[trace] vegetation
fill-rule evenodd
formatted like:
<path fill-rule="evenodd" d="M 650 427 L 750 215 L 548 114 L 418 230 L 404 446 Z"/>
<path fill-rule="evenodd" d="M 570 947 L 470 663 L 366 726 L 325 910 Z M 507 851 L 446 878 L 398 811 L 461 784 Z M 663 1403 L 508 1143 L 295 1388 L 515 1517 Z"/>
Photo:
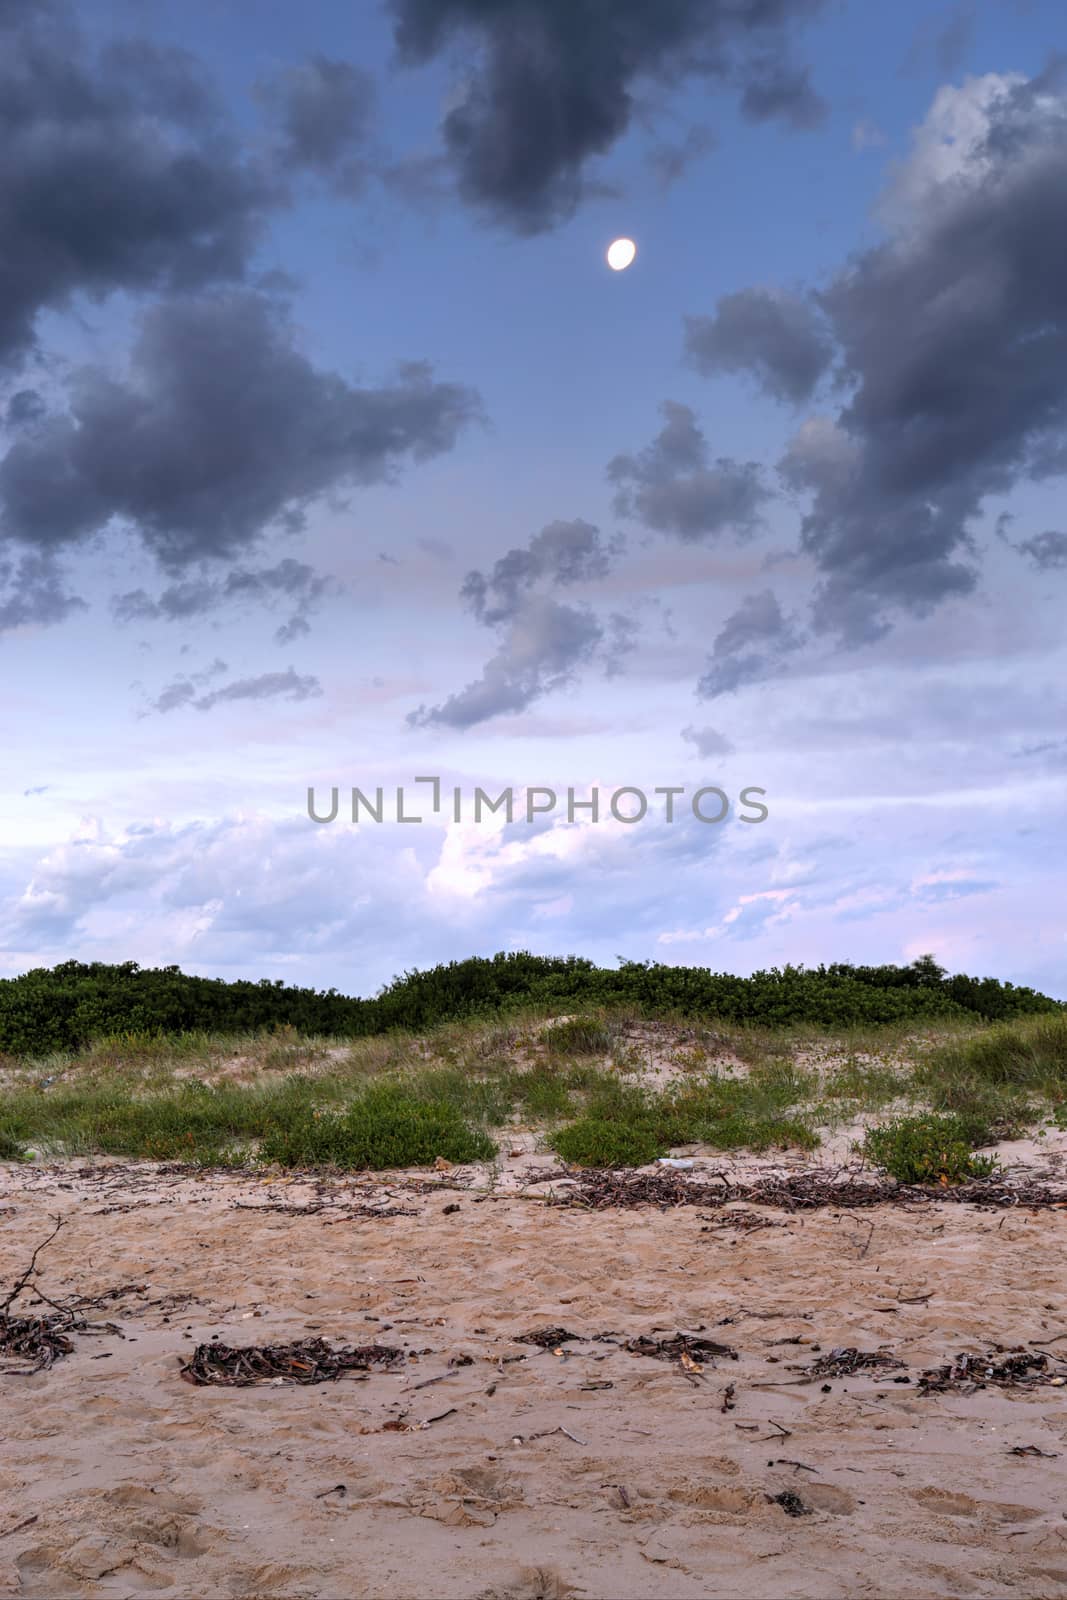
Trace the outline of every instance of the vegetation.
<path fill-rule="evenodd" d="M 72 961 L 0 981 L 0 1051 L 23 1057 L 81 1048 L 105 1036 L 131 1034 L 148 1038 L 200 1032 L 234 1034 L 290 1027 L 301 1034 L 356 1038 L 398 1030 L 423 1031 L 448 1022 L 531 1008 L 630 1007 L 647 1016 L 709 1018 L 746 1026 L 780 1027 L 801 1024 L 840 1028 L 969 1016 L 998 1022 L 1031 1013 L 1064 1014 L 1062 1005 L 1034 991 L 994 980 L 948 975 L 928 956 L 908 965 L 784 967 L 741 978 L 697 968 L 629 961 L 607 970 L 579 957 L 541 957 L 514 951 L 404 974 L 374 998 L 363 999 L 266 980 L 229 982 L 183 974 L 177 966 L 144 970 L 135 961 L 114 965 Z"/>
<path fill-rule="evenodd" d="M 955 1181 L 986 1169 L 974 1148 L 1053 1119 L 1067 1125 L 1067 1008 L 1028 991 L 975 986 L 991 1010 L 1011 1002 L 1018 1015 L 984 1018 L 950 997 L 951 980 L 927 957 L 908 968 L 786 969 L 745 980 L 626 962 L 610 973 L 579 961 L 518 956 L 463 963 L 407 976 L 371 1002 L 268 984 L 225 984 L 177 972 L 69 964 L 0 984 L 0 1160 L 95 1153 L 216 1164 L 267 1162 L 369 1169 L 491 1159 L 509 1130 L 522 1126 L 571 1165 L 639 1166 L 690 1144 L 713 1150 L 812 1149 L 822 1133 L 857 1124 L 867 1156 L 906 1181 Z M 403 1008 L 440 1019 L 419 1033 L 399 1026 Z M 865 1134 L 862 1125 L 891 1114 L 896 1119 Z M 658 1005 L 640 999 L 661 980 Z M 837 1009 L 843 1022 L 817 1020 Z"/>
<path fill-rule="evenodd" d="M 972 1154 L 973 1138 L 965 1121 L 960 1117 L 926 1114 L 896 1119 L 866 1133 L 863 1152 L 876 1164 L 904 1184 L 955 1184 L 971 1179 L 991 1176 L 998 1169 L 995 1159 Z"/>
<path fill-rule="evenodd" d="M 1044 1103 L 1061 1122 L 1067 1112 L 1067 1012 L 1021 1018 L 942 1045 L 922 1062 L 916 1074 L 915 1087 L 935 1110 L 961 1115 L 972 1130 L 982 1128 L 1003 1138 L 1017 1136 L 1038 1118 L 1038 1102 Z"/>
<path fill-rule="evenodd" d="M 431 1165 L 440 1157 L 457 1164 L 492 1159 L 497 1147 L 484 1131 L 470 1127 L 449 1101 L 430 1102 L 391 1083 L 375 1087 L 353 1102 L 343 1114 L 313 1111 L 269 1129 L 261 1145 L 261 1158 L 289 1167 L 307 1167 L 326 1164 L 344 1168 L 370 1170 Z"/>

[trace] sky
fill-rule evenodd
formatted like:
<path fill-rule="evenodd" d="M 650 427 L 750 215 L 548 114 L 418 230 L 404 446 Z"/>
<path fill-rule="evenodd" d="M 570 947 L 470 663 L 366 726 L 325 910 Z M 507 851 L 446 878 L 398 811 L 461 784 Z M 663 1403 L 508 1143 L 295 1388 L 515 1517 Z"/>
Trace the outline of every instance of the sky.
<path fill-rule="evenodd" d="M 338 0 L 265 8 L 244 0 L 0 0 L 0 671 L 4 687 L 0 837 L 0 975 L 78 958 L 372 992 L 406 970 L 504 949 L 669 962 L 744 974 L 788 963 L 909 961 L 929 951 L 949 970 L 996 976 L 1066 998 L 1067 540 L 1067 58 L 1056 0 L 899 0 Z M 605 251 L 620 236 L 637 244 L 633 265 L 612 272 Z M 515 805 L 475 814 L 476 791 Z"/>

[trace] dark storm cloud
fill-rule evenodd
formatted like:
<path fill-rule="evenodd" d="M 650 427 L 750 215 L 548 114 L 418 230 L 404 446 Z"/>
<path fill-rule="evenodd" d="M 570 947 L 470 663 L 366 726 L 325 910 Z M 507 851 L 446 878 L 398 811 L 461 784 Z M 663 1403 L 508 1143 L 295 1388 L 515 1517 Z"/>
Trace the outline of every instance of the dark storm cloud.
<path fill-rule="evenodd" d="M 833 358 L 833 344 L 812 301 L 793 295 L 753 288 L 719 298 L 714 317 L 690 316 L 685 317 L 685 352 L 688 363 L 703 374 L 748 372 L 770 397 L 798 405 L 809 398 Z"/>
<path fill-rule="evenodd" d="M 287 557 L 274 567 L 255 570 L 235 568 L 220 582 L 203 575 L 171 585 L 153 599 L 143 588 L 113 597 L 112 608 L 116 621 L 123 623 L 138 621 L 183 621 L 247 601 L 271 605 L 281 601 L 294 606 L 292 616 L 275 632 L 276 643 L 285 644 L 310 632 L 309 616 L 327 594 L 340 592 L 340 586 L 331 578 L 317 574 L 305 563 Z"/>
<path fill-rule="evenodd" d="M 276 132 L 276 159 L 289 171 L 308 171 L 351 194 L 360 191 L 372 171 L 365 155 L 375 101 L 375 83 L 370 74 L 348 62 L 317 55 L 305 62 L 258 83 L 255 92 Z"/>
<path fill-rule="evenodd" d="M 443 726 L 463 730 L 501 714 L 520 712 L 542 696 L 572 681 L 576 669 L 591 660 L 603 638 L 603 628 L 588 609 L 563 605 L 547 596 L 529 596 L 511 617 L 505 637 L 498 651 L 487 663 L 480 677 L 436 707 L 421 707 L 406 719 L 412 727 Z"/>
<path fill-rule="evenodd" d="M 152 704 L 152 709 L 160 713 L 190 707 L 205 712 L 217 705 L 237 701 L 257 701 L 280 698 L 297 702 L 322 696 L 322 689 L 318 679 L 311 675 L 299 675 L 290 667 L 286 672 L 269 673 L 235 681 L 218 689 L 199 695 L 194 678 L 177 680 L 166 688 Z"/>
<path fill-rule="evenodd" d="M 116 290 L 173 292 L 242 276 L 266 211 L 281 198 L 274 180 L 248 163 L 229 137 L 197 61 L 185 52 L 134 39 L 91 53 L 65 8 L 45 2 L 14 6 L 7 0 L 0 12 L 0 361 L 17 361 L 33 347 L 36 317 L 43 308 L 63 308 L 79 291 L 98 298 Z"/>
<path fill-rule="evenodd" d="M 667 423 L 651 444 L 635 454 L 621 454 L 608 463 L 608 479 L 618 486 L 613 505 L 617 515 L 635 518 L 651 530 L 669 533 L 688 543 L 697 542 L 729 532 L 742 537 L 752 534 L 759 522 L 759 508 L 771 495 L 762 482 L 759 465 L 721 457 L 709 464 L 710 450 L 691 408 L 668 400 L 661 407 Z"/>
<path fill-rule="evenodd" d="M 705 674 L 699 680 L 697 691 L 702 698 L 714 698 L 737 689 L 746 683 L 762 680 L 779 670 L 787 655 L 799 648 L 802 640 L 793 623 L 785 617 L 773 592 L 768 590 L 747 597 L 727 621 L 715 639 Z"/>
<path fill-rule="evenodd" d="M 594 525 L 578 519 L 573 521 L 557 521 L 547 525 L 523 547 L 512 549 L 497 560 L 488 576 L 477 571 L 469 572 L 460 593 L 479 620 L 490 626 L 511 619 L 520 607 L 522 593 L 539 581 L 564 586 L 605 576 L 621 546 L 621 541 L 615 540 L 606 545 Z"/>
<path fill-rule="evenodd" d="M 300 527 L 306 505 L 328 491 L 395 480 L 403 457 L 422 462 L 450 450 L 463 427 L 481 414 L 477 395 L 467 387 L 434 381 L 428 364 L 405 363 L 392 384 L 355 388 L 336 373 L 316 369 L 298 348 L 281 304 L 249 290 L 237 290 L 160 302 L 147 313 L 125 377 L 94 367 L 83 370 L 72 384 L 69 414 L 48 417 L 19 434 L 0 465 L 0 533 L 46 551 L 93 535 L 114 518 L 126 520 L 165 569 L 176 577 L 203 558 L 237 558 L 271 526 Z"/>
<path fill-rule="evenodd" d="M 535 6 L 524 0 L 389 0 L 400 62 L 414 66 L 440 56 L 457 40 L 468 48 L 472 40 L 482 46 L 481 57 L 462 87 L 462 97 L 444 117 L 443 134 L 463 198 L 524 236 L 548 230 L 572 215 L 588 189 L 583 170 L 589 159 L 607 152 L 629 129 L 635 106 L 634 87 L 643 81 L 671 87 L 695 75 L 741 90 L 743 114 L 755 121 L 780 115 L 795 126 L 813 126 L 820 102 L 803 73 L 790 65 L 784 49 L 790 25 L 815 15 L 823 0 L 611 0 L 541 0 Z"/>
<path fill-rule="evenodd" d="M 1067 273 L 1067 105 L 1061 93 L 1065 62 L 1058 58 L 1035 81 L 1003 87 L 989 110 L 988 132 L 972 151 L 958 151 L 959 172 L 947 181 L 925 169 L 922 144 L 912 159 L 909 210 L 888 242 L 862 254 L 815 296 L 843 353 L 841 380 L 853 393 L 836 420 L 810 418 L 792 441 L 779 469 L 790 486 L 814 494 L 800 541 L 823 574 L 813 611 L 816 625 L 856 644 L 885 632 L 894 609 L 923 615 L 944 600 L 970 592 L 976 581 L 971 524 L 986 496 L 1006 493 L 1020 479 L 1067 472 Z"/>

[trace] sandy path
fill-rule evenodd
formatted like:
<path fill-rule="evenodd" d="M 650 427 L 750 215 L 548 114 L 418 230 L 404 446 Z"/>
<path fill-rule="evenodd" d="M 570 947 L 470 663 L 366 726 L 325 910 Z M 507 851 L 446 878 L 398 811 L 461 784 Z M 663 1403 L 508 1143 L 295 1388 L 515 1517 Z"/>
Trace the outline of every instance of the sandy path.
<path fill-rule="evenodd" d="M 94 1293 L 130 1281 L 149 1283 L 147 1301 L 192 1297 L 171 1311 L 132 1296 L 117 1315 L 126 1338 L 80 1338 L 76 1353 L 35 1377 L 0 1376 L 0 1595 L 369 1598 L 376 1600 L 533 1600 L 537 1597 L 802 1597 L 1067 1596 L 1067 1388 L 923 1396 L 917 1373 L 964 1350 L 1050 1339 L 1067 1328 L 1067 1218 L 1062 1212 L 991 1214 L 960 1206 L 785 1217 L 752 1234 L 718 1227 L 696 1208 L 591 1214 L 447 1191 L 392 1199 L 418 1214 L 333 1222 L 336 1211 L 300 1216 L 235 1209 L 234 1202 L 307 1201 L 307 1186 L 262 1186 L 223 1177 L 153 1185 L 135 1170 L 101 1183 L 53 1169 L 0 1168 L 0 1282 L 10 1284 L 57 1212 L 67 1221 L 42 1263 L 49 1293 Z M 179 1380 L 179 1359 L 215 1333 L 231 1344 L 293 1339 L 312 1332 L 341 1343 L 391 1342 L 411 1352 L 404 1372 L 305 1388 L 199 1389 Z M 594 1342 L 568 1346 L 566 1357 L 513 1343 L 514 1334 L 556 1323 L 583 1335 L 701 1328 L 739 1351 L 692 1381 L 677 1367 Z M 909 1365 L 910 1385 L 860 1376 L 798 1386 L 788 1364 L 813 1359 L 808 1344 L 889 1348 Z M 796 1491 L 811 1511 L 795 1518 L 766 1497 Z M 456 1408 L 426 1428 L 381 1432 L 386 1421 L 422 1422 Z M 1033 1444 L 1056 1459 L 1010 1455 Z"/>

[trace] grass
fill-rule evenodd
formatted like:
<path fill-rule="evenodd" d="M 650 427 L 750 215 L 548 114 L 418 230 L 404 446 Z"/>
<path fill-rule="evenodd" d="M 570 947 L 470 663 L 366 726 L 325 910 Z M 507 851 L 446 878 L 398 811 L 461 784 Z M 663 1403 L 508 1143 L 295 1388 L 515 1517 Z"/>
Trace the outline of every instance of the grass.
<path fill-rule="evenodd" d="M 396 1084 L 381 1084 L 371 1088 L 342 1113 L 315 1111 L 295 1116 L 284 1126 L 270 1127 L 260 1147 L 261 1159 L 289 1167 L 334 1166 L 347 1169 L 372 1170 L 432 1165 L 439 1157 L 458 1164 L 493 1159 L 497 1147 L 483 1130 L 471 1127 L 450 1102 L 425 1100 Z"/>
<path fill-rule="evenodd" d="M 980 1131 L 1002 1138 L 1017 1137 L 1048 1113 L 1061 1122 L 1067 1110 L 1067 1015 L 1050 1015 L 1021 1019 L 1013 1023 L 986 1028 L 971 1037 L 951 1041 L 932 1051 L 920 1064 L 915 1076 L 916 1089 L 933 1109 L 962 1117 L 974 1135 Z"/>
<path fill-rule="evenodd" d="M 711 1150 L 813 1149 L 824 1130 L 888 1111 L 947 1118 L 969 1150 L 1052 1117 L 1067 1122 L 1067 1017 L 1050 1013 L 1003 1024 L 889 1025 L 851 1029 L 832 1037 L 811 1028 L 709 1027 L 689 1019 L 651 1022 L 632 1007 L 606 1007 L 555 1020 L 545 1007 L 505 1021 L 449 1022 L 423 1035 L 395 1033 L 354 1040 L 303 1038 L 289 1028 L 229 1037 L 209 1033 L 112 1035 L 79 1052 L 0 1062 L 0 1160 L 17 1160 L 28 1147 L 43 1154 L 127 1156 L 208 1163 L 265 1160 L 301 1165 L 390 1166 L 492 1158 L 494 1130 L 531 1127 L 566 1161 L 583 1165 L 641 1165 L 680 1146 L 700 1144 Z M 899 1115 L 888 1126 L 908 1146 Z M 655 1067 L 655 1084 L 642 1075 Z"/>

